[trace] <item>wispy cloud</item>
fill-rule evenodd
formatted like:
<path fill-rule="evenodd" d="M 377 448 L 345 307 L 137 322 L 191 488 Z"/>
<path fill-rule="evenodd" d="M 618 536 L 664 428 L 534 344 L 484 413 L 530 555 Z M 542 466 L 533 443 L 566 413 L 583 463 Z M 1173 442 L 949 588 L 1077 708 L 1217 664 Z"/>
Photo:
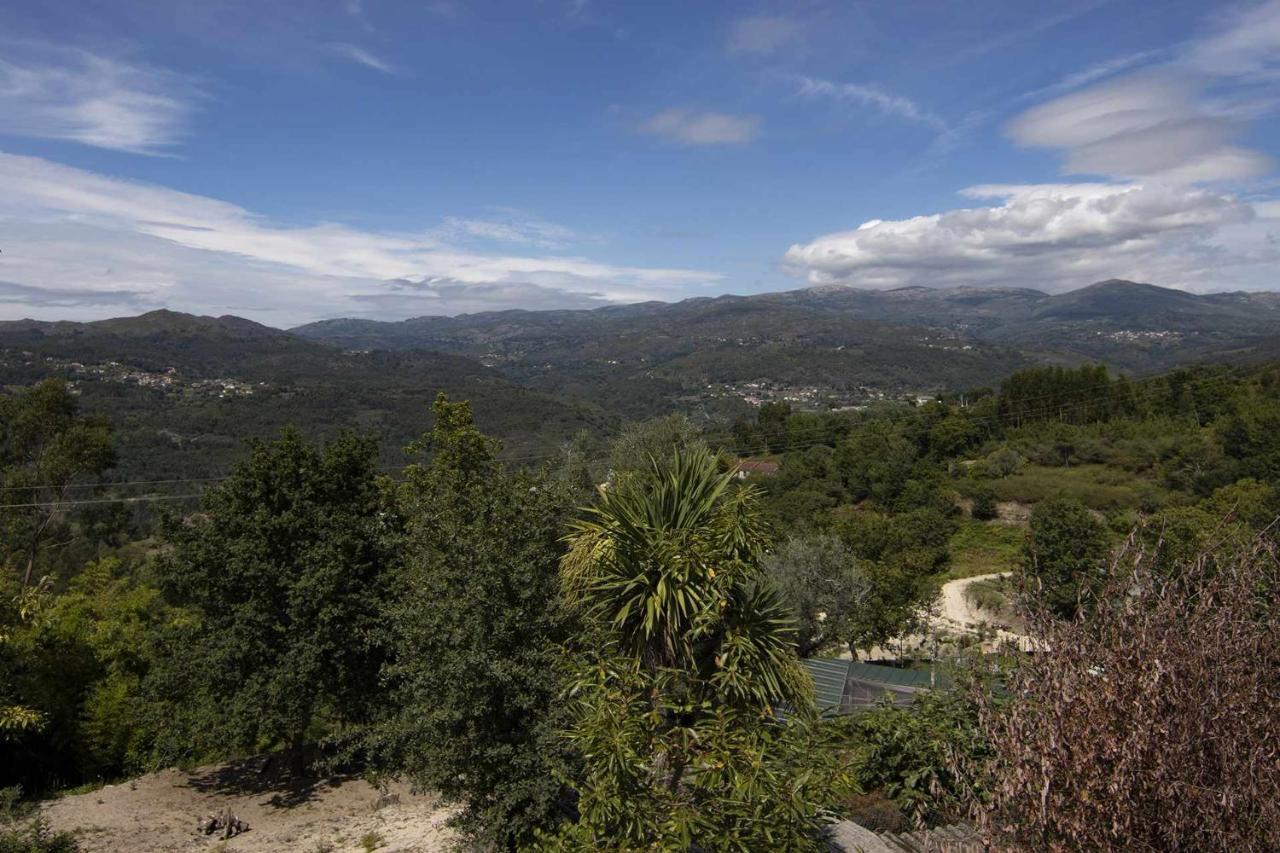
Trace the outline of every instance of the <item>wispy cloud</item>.
<path fill-rule="evenodd" d="M 513 211 L 500 217 L 480 219 L 476 218 L 446 217 L 442 226 L 437 232 L 443 240 L 456 241 L 471 238 L 492 242 L 549 249 L 563 249 L 576 242 L 581 242 L 583 237 L 573 229 L 533 217 L 518 214 Z"/>
<path fill-rule="evenodd" d="M 330 43 L 329 48 L 336 54 L 365 67 L 390 75 L 395 75 L 399 73 L 396 67 L 378 57 L 365 49 L 353 44 L 341 42 Z"/>
<path fill-rule="evenodd" d="M 745 55 L 768 55 L 776 53 L 799 42 L 806 28 L 803 22 L 794 18 L 780 15 L 754 15 L 737 19 L 730 26 L 727 38 L 726 46 L 730 53 Z"/>
<path fill-rule="evenodd" d="M 0 133 L 71 141 L 102 148 L 151 155 L 166 153 L 182 139 L 193 104 L 202 96 L 192 80 L 164 70 L 79 49 L 22 43 L 4 42 L 6 57 L 0 59 Z"/>
<path fill-rule="evenodd" d="M 678 108 L 673 108 L 658 113 L 639 126 L 642 132 L 663 137 L 676 142 L 697 146 L 745 144 L 760 135 L 761 119 L 753 115 L 738 115 Z"/>
<path fill-rule="evenodd" d="M 1185 61 L 1192 67 L 1212 75 L 1270 79 L 1280 79 L 1280 0 L 1269 0 L 1263 3 L 1226 8 L 1220 11 L 1212 34 L 1195 42 Z"/>
<path fill-rule="evenodd" d="M 222 200 L 109 177 L 41 159 L 0 153 L 0 226 L 7 238 L 0 260 L 0 281 L 53 293 L 44 297 L 32 290 L 32 299 L 0 299 L 0 315 L 21 316 L 38 307 L 42 316 L 102 315 L 122 291 L 136 294 L 136 302 L 204 313 L 244 312 L 267 323 L 286 324 L 342 314 L 452 313 L 477 307 L 506 308 L 554 303 L 578 305 L 585 300 L 634 301 L 670 297 L 722 278 L 718 273 L 695 270 L 619 265 L 579 256 L 534 252 L 559 233 L 554 226 L 513 225 L 503 237 L 525 242 L 523 251 L 479 250 L 445 238 L 439 231 L 382 232 L 323 222 L 300 227 L 277 226 L 247 210 Z M 96 308 L 58 313 L 51 309 L 73 297 Z M 451 288 L 407 288 L 395 282 L 451 281 Z M 484 231 L 478 220 L 457 219 L 450 224 L 462 230 Z M 100 298 L 62 292 L 67 282 L 105 296 Z M 395 300 L 378 300 L 378 294 L 396 294 Z M 521 295 L 525 287 L 532 288 L 527 302 Z M 456 288 L 474 286 L 464 297 Z"/>
<path fill-rule="evenodd" d="M 1008 124 L 1009 136 L 1022 145 L 1060 150 L 1065 154 L 1064 172 L 1123 178 L 1151 178 L 1175 182 L 1237 181 L 1265 174 L 1274 167 L 1270 157 L 1236 143 L 1248 122 L 1275 110 L 1280 103 L 1275 87 L 1280 78 L 1280 0 L 1226 12 L 1209 36 L 1189 42 L 1163 63 L 1118 77 L 1111 76 L 1123 59 L 1085 69 L 1060 88 L 1075 90 L 1025 111 Z M 1129 64 L 1140 64 L 1146 56 L 1139 53 Z"/>
<path fill-rule="evenodd" d="M 1161 58 L 1168 54 L 1164 50 L 1144 50 L 1101 61 L 1066 76 L 1057 82 L 1029 92 L 1019 97 L 1017 101 L 1031 101 L 1048 96 L 1068 92 Z"/>
<path fill-rule="evenodd" d="M 880 113 L 929 126 L 939 131 L 947 130 L 948 125 L 941 117 L 922 107 L 912 99 L 888 92 L 873 84 L 849 83 L 802 77 L 799 82 L 797 94 L 801 97 L 813 99 L 823 98 L 873 109 Z"/>
<path fill-rule="evenodd" d="M 973 187 L 963 192 L 975 205 L 906 219 L 865 221 L 855 229 L 826 234 L 789 248 L 785 262 L 813 282 L 869 286 L 1029 285 L 1050 290 L 1080 286 L 1101 278 L 1124 277 L 1198 290 L 1275 287 L 1274 272 L 1280 263 L 1280 202 L 1265 198 L 1249 201 L 1223 187 L 1271 172 L 1271 158 L 1238 143 L 1250 121 L 1280 109 L 1280 0 L 1219 13 L 1211 34 L 1165 51 L 1135 53 L 1091 66 L 1027 97 L 1052 96 L 1015 117 L 1006 130 L 1019 144 L 1060 151 L 1066 173 L 1103 176 L 1109 181 Z M 899 114 L 910 114 L 910 104 L 896 104 Z"/>

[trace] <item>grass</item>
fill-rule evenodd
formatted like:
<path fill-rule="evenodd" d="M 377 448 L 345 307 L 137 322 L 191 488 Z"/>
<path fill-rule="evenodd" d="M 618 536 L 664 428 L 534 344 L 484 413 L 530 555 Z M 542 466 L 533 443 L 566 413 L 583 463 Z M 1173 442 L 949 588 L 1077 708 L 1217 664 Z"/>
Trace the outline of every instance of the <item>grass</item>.
<path fill-rule="evenodd" d="M 360 845 L 366 853 L 371 853 L 383 845 L 384 841 L 383 837 L 378 832 L 371 832 L 364 835 L 360 840 Z"/>
<path fill-rule="evenodd" d="M 1152 497 L 1162 501 L 1167 491 L 1143 476 L 1108 466 L 1091 464 L 1068 467 L 1027 466 L 1019 472 L 1002 479 L 992 480 L 990 484 L 998 500 L 1033 504 L 1046 499 L 1057 497 L 1076 498 L 1092 509 L 1101 511 L 1136 508 Z"/>
<path fill-rule="evenodd" d="M 974 582 L 965 587 L 964 596 L 973 606 L 992 615 L 999 615 L 1008 605 L 1007 588 L 1002 579 L 989 579 Z"/>
<path fill-rule="evenodd" d="M 969 519 L 964 521 L 949 543 L 951 562 L 950 568 L 940 578 L 940 583 L 978 575 L 1015 570 L 1018 564 L 1025 533 L 1024 527 L 996 522 L 982 522 Z"/>

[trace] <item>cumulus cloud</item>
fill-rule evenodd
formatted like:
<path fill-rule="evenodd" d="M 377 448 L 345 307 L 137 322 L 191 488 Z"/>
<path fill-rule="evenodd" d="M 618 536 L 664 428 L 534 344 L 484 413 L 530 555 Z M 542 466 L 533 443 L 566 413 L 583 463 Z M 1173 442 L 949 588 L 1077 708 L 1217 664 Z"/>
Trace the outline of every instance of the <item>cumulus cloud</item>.
<path fill-rule="evenodd" d="M 133 292 L 138 302 L 206 313 L 242 313 L 270 323 L 287 324 L 327 316 L 376 313 L 377 302 L 352 296 L 396 292 L 390 281 L 450 280 L 499 299 L 488 307 L 521 307 L 522 284 L 532 286 L 539 305 L 547 301 L 546 291 L 561 292 L 567 304 L 579 304 L 581 294 L 610 301 L 668 298 L 686 288 L 719 280 L 718 274 L 693 270 L 622 266 L 570 255 L 486 252 L 463 248 L 432 232 L 400 233 L 367 231 L 331 222 L 292 228 L 276 225 L 236 205 L 221 200 L 112 178 L 37 158 L 0 154 L 0 222 L 7 239 L 0 258 L 0 280 L 42 289 L 84 288 L 97 292 Z M 436 292 L 434 313 L 453 313 L 455 303 Z M 0 313 L 21 317 L 21 307 L 0 304 Z M 429 289 L 418 294 L 424 301 L 433 297 Z M 61 316 L 86 316 L 68 311 Z"/>
<path fill-rule="evenodd" d="M 805 30 L 803 23 L 791 17 L 772 15 L 754 15 L 735 20 L 730 27 L 727 40 L 727 48 L 731 53 L 749 55 L 767 55 L 775 53 L 799 41 Z"/>
<path fill-rule="evenodd" d="M 1164 185 L 1054 184 L 1018 186 L 980 186 L 964 191 L 970 198 L 1001 201 L 997 205 L 967 208 L 897 221 L 869 220 L 854 230 L 829 234 L 789 249 L 785 261 L 815 284 L 839 283 L 870 287 L 977 285 L 1027 286 L 1050 290 L 1070 289 L 1106 277 L 1128 277 L 1187 287 L 1240 286 L 1269 277 L 1268 267 L 1280 259 L 1274 241 L 1275 219 L 1261 218 L 1250 204 L 1214 191 Z M 1224 234 L 1240 244 L 1224 258 Z M 1240 250 L 1247 244 L 1255 254 Z"/>
<path fill-rule="evenodd" d="M 875 85 L 856 83 L 845 83 L 801 77 L 797 95 L 808 98 L 824 98 L 844 103 L 871 108 L 883 114 L 930 126 L 940 131 L 947 131 L 947 123 L 939 116 L 923 108 L 914 101 L 903 96 L 890 93 Z"/>
<path fill-rule="evenodd" d="M 166 71 L 78 49 L 5 42 L 5 58 L 0 58 L 0 133 L 73 141 L 97 147 L 150 155 L 162 153 L 180 141 L 192 104 L 200 95 L 190 80 Z"/>
<path fill-rule="evenodd" d="M 738 115 L 673 108 L 658 113 L 640 126 L 642 132 L 659 136 L 684 144 L 703 146 L 711 145 L 744 144 L 756 138 L 760 131 L 761 120 L 758 116 Z"/>
<path fill-rule="evenodd" d="M 1053 97 L 1015 117 L 1006 130 L 1021 145 L 1061 151 L 1065 173 L 1103 176 L 1106 182 L 972 187 L 962 194 L 985 204 L 899 220 L 869 220 L 854 230 L 827 234 L 789 248 L 785 263 L 816 284 L 838 283 L 869 287 L 976 285 L 1029 286 L 1049 290 L 1068 289 L 1115 276 L 1198 290 L 1275 287 L 1274 272 L 1280 262 L 1280 203 L 1263 199 L 1247 202 L 1221 188 L 1272 171 L 1271 159 L 1237 143 L 1249 121 L 1270 113 L 1280 102 L 1273 91 L 1280 63 L 1280 0 L 1221 15 L 1210 35 L 1170 51 L 1136 53 L 1093 65 L 1025 98 Z M 812 91 L 834 97 L 837 93 L 909 118 L 918 107 L 829 84 Z"/>

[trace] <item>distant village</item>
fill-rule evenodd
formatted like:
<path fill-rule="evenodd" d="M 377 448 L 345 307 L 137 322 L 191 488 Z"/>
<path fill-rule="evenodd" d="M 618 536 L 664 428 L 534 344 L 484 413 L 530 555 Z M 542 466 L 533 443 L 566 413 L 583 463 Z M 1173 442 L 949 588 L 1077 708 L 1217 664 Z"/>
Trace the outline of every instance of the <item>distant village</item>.
<path fill-rule="evenodd" d="M 16 354 L 28 365 L 39 363 L 69 376 L 68 387 L 75 394 L 77 381 L 115 382 L 156 389 L 166 393 L 222 398 L 247 397 L 271 387 L 265 382 L 253 383 L 233 378 L 214 378 L 192 379 L 184 378 L 174 366 L 161 371 L 148 371 L 113 361 L 91 364 L 52 357 L 24 351 Z"/>

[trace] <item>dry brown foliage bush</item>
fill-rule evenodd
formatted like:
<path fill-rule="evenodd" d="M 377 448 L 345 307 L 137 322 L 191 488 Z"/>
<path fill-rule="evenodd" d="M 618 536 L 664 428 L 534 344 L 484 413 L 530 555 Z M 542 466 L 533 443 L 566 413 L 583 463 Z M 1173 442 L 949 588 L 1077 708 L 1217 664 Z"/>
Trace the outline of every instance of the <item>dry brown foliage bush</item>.
<path fill-rule="evenodd" d="M 1007 693 L 981 695 L 981 722 L 995 755 L 986 774 L 988 797 L 976 816 L 989 833 L 1021 848 L 1061 850 L 1280 850 L 1280 572 L 1275 545 L 1263 538 L 1225 551 L 1220 547 L 1170 567 L 1159 552 L 1140 548 L 1135 536 L 1114 561 L 1099 592 L 1073 621 L 1060 621 L 1032 603 L 1028 618 L 1043 651 L 1017 661 L 1006 684 Z"/>

